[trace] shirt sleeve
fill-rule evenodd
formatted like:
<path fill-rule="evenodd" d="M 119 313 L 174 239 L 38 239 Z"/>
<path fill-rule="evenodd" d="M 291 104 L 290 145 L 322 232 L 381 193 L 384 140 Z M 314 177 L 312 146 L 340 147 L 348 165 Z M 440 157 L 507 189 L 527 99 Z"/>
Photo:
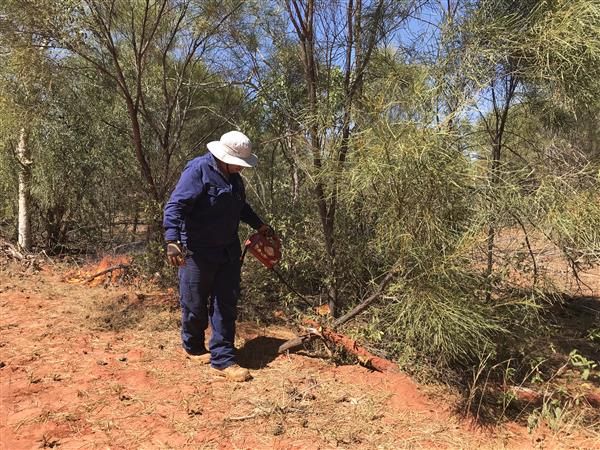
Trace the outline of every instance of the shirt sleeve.
<path fill-rule="evenodd" d="M 254 211 L 249 204 L 245 202 L 240 215 L 241 220 L 256 230 L 264 223 Z"/>
<path fill-rule="evenodd" d="M 178 182 L 167 203 L 164 210 L 163 227 L 166 230 L 164 236 L 166 241 L 179 241 L 185 217 L 189 212 L 197 198 L 203 193 L 205 185 L 202 179 L 202 173 L 201 169 L 190 164 L 183 171 Z"/>

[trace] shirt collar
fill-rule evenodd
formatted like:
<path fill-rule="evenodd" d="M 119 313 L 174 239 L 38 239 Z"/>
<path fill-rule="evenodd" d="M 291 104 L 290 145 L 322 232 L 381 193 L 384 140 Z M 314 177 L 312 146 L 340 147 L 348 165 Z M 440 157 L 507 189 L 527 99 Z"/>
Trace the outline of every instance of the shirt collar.
<path fill-rule="evenodd" d="M 216 157 L 210 152 L 208 152 L 208 158 L 209 166 L 213 168 L 215 170 L 220 173 L 217 162 Z"/>
<path fill-rule="evenodd" d="M 221 172 L 218 166 L 217 159 L 211 152 L 207 152 L 208 156 L 208 163 L 211 168 L 222 178 L 227 182 L 230 184 L 236 179 L 236 175 L 240 175 L 239 174 L 232 173 L 234 174 L 229 174 L 229 180 L 227 180 L 223 174 Z"/>

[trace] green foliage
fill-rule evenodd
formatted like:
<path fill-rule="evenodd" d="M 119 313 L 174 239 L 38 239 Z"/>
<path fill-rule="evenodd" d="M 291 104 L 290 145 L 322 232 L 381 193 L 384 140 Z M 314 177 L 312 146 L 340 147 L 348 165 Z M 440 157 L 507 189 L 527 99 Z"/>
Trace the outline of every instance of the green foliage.
<path fill-rule="evenodd" d="M 505 331 L 493 309 L 481 299 L 482 278 L 469 263 L 477 242 L 476 214 L 470 199 L 472 168 L 466 158 L 454 148 L 444 148 L 444 135 L 436 136 L 427 130 L 417 131 L 408 129 L 403 143 L 396 143 L 391 135 L 374 136 L 365 149 L 359 154 L 351 172 L 348 201 L 360 205 L 356 215 L 362 226 L 369 231 L 360 245 L 369 251 L 363 252 L 364 262 L 372 271 L 397 270 L 400 278 L 390 289 L 385 299 L 374 314 L 376 323 L 374 336 L 400 355 L 406 347 L 420 355 L 445 363 L 459 360 L 465 362 L 484 348 L 490 346 L 496 333 Z"/>
<path fill-rule="evenodd" d="M 543 404 L 543 406 L 534 410 L 527 418 L 527 425 L 530 433 L 535 429 L 540 426 L 543 421 L 546 422 L 551 430 L 557 431 L 564 422 L 564 413 L 565 411 L 564 406 L 559 399 L 553 398 Z"/>
<path fill-rule="evenodd" d="M 136 254 L 133 259 L 132 264 L 139 273 L 142 278 L 151 279 L 161 287 L 166 289 L 175 285 L 177 281 L 177 274 L 178 270 L 172 266 L 165 263 L 165 245 L 161 242 L 150 242 L 146 247 L 142 253 Z"/>
<path fill-rule="evenodd" d="M 585 381 L 587 381 L 589 377 L 592 370 L 596 370 L 599 366 L 598 363 L 585 357 L 579 353 L 577 349 L 573 349 L 569 354 L 569 363 L 575 368 L 581 371 L 581 378 Z"/>
<path fill-rule="evenodd" d="M 600 328 L 593 328 L 588 331 L 587 338 L 588 339 L 592 342 L 600 342 Z"/>
<path fill-rule="evenodd" d="M 17 181 L 16 172 L 12 169 L 15 164 L 14 158 L 12 153 L 13 149 L 10 143 L 5 141 L 0 155 L 0 233 L 6 237 L 15 240 L 16 234 L 17 196 Z"/>
<path fill-rule="evenodd" d="M 598 79 L 595 74 L 600 66 L 600 6 L 597 1 L 583 0 L 532 1 L 516 2 L 501 0 L 486 0 L 476 3 L 472 13 L 464 25 L 473 57 L 482 68 L 495 71 L 499 65 L 505 65 L 525 82 L 537 85 L 555 101 L 571 105 L 578 101 L 595 102 Z M 481 60 L 488 63 L 481 65 Z"/>
<path fill-rule="evenodd" d="M 149 251 L 135 260 L 140 271 L 173 285 L 175 271 L 165 266 L 159 236 L 162 207 L 186 161 L 204 152 L 205 143 L 234 127 L 249 134 L 262 164 L 245 174 L 250 203 L 281 234 L 285 253 L 280 268 L 288 280 L 317 305 L 338 296 L 342 313 L 369 296 L 389 271 L 396 275 L 379 300 L 356 320 L 354 332 L 399 360 L 462 368 L 479 361 L 483 371 L 499 366 L 498 356 L 547 327 L 546 316 L 561 290 L 546 274 L 540 241 L 559 250 L 575 271 L 597 264 L 600 256 L 600 137 L 599 130 L 600 8 L 596 0 L 515 1 L 493 0 L 463 2 L 454 13 L 440 9 L 427 20 L 439 21 L 436 32 L 411 41 L 403 22 L 408 2 L 388 2 L 379 23 L 372 2 L 363 2 L 362 39 L 351 48 L 349 67 L 344 65 L 348 28 L 328 29 L 340 16 L 340 4 L 318 3 L 314 51 L 315 80 L 307 80 L 304 47 L 286 12 L 277 2 L 168 1 L 162 16 L 159 3 L 116 0 L 112 9 L 108 3 L 69 0 L 28 2 L 5 1 L 8 33 L 0 33 L 0 229 L 14 238 L 17 207 L 17 163 L 13 155 L 21 126 L 32 128 L 34 229 L 39 248 L 60 250 L 66 245 L 90 250 L 150 238 Z M 305 313 L 305 307 L 259 265 L 249 261 L 244 265 L 246 317 L 280 308 Z M 359 68 L 372 35 L 375 44 L 367 66 Z M 559 420 L 562 406 L 549 404 L 546 413 Z M 513 367 L 500 366 L 506 380 L 514 380 Z M 504 246 L 504 234 L 513 236 L 519 247 Z M 140 146 L 131 139 L 139 124 Z M 493 256 L 489 275 L 485 270 L 489 255 Z M 139 44 L 148 38 L 142 57 Z M 573 363 L 586 364 L 574 354 Z M 242 226 L 242 239 L 251 231 Z"/>
<path fill-rule="evenodd" d="M 117 98 L 111 93 L 89 85 L 85 79 L 62 80 L 56 77 L 53 94 L 48 100 L 48 112 L 36 130 L 32 139 L 37 153 L 34 175 L 34 189 L 33 193 L 38 211 L 36 215 L 39 219 L 39 233 L 44 240 L 44 246 L 64 245 L 68 242 L 86 243 L 85 247 L 103 244 L 103 231 L 111 235 L 109 227 L 120 218 L 133 216 L 139 205 L 132 204 L 131 199 L 141 195 L 135 164 L 126 148 L 129 144 L 126 132 L 116 124 L 125 120 L 124 112 L 119 108 Z M 80 104 L 78 98 L 95 98 L 94 104 Z"/>

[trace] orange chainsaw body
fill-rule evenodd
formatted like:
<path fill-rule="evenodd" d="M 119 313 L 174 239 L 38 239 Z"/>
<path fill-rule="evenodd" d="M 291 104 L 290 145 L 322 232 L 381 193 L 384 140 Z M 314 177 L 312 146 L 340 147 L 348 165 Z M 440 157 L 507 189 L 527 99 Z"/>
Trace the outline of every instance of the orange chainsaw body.
<path fill-rule="evenodd" d="M 270 270 L 281 258 L 281 244 L 280 240 L 276 235 L 266 236 L 260 233 L 255 233 L 246 240 L 244 246 L 245 244 L 246 249 L 266 267 Z"/>

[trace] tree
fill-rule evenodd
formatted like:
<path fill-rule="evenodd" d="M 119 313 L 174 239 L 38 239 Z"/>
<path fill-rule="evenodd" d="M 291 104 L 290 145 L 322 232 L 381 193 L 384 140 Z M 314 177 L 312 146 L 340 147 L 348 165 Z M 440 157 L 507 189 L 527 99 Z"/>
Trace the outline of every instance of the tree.
<path fill-rule="evenodd" d="M 313 0 L 290 0 L 285 2 L 291 25 L 295 31 L 301 51 L 304 80 L 307 92 L 307 107 L 302 122 L 312 160 L 315 177 L 314 194 L 323 232 L 324 246 L 330 262 L 332 271 L 328 285 L 329 305 L 332 315 L 337 315 L 339 306 L 339 264 L 337 260 L 336 221 L 341 175 L 345 167 L 348 154 L 351 149 L 351 137 L 354 128 L 353 111 L 361 97 L 366 71 L 370 63 L 373 52 L 383 36 L 382 28 L 386 20 L 401 21 L 406 17 L 410 2 L 389 2 L 382 0 L 368 2 L 350 0 L 345 3 L 323 3 Z"/>
<path fill-rule="evenodd" d="M 0 46 L 4 69 L 0 75 L 0 89 L 7 117 L 13 116 L 5 125 L 11 128 L 13 137 L 6 142 L 13 150 L 18 170 L 18 223 L 17 227 L 18 245 L 26 251 L 31 250 L 32 244 L 31 221 L 31 208 L 32 172 L 33 160 L 30 141 L 33 125 L 43 109 L 51 77 L 51 66 L 48 62 L 46 54 L 46 41 L 36 32 L 27 32 L 19 21 L 11 15 L 13 4 L 8 4 L 6 10 L 9 14 L 0 17 L 2 28 Z"/>
<path fill-rule="evenodd" d="M 527 109 L 522 107 L 532 100 L 550 102 L 558 100 L 564 104 L 572 104 L 580 99 L 587 99 L 598 83 L 588 75 L 599 67 L 600 57 L 600 8 L 593 2 L 586 1 L 549 3 L 535 0 L 517 3 L 503 0 L 486 0 L 473 3 L 473 10 L 465 25 L 465 31 L 470 37 L 463 54 L 468 73 L 473 74 L 475 83 L 482 87 L 478 107 L 483 128 L 488 136 L 491 150 L 488 175 L 489 183 L 490 219 L 487 235 L 487 263 L 486 274 L 490 283 L 486 298 L 491 299 L 491 288 L 494 260 L 494 244 L 497 224 L 504 218 L 497 207 L 503 208 L 504 198 L 502 194 L 513 177 L 509 174 L 510 168 L 504 161 L 506 151 L 527 162 L 508 141 L 507 134 L 515 134 L 510 130 L 511 122 Z M 512 210 L 508 212 L 510 218 L 517 221 L 525 233 L 524 213 Z M 573 73 L 581 73 L 580 77 L 572 78 Z"/>
<path fill-rule="evenodd" d="M 187 131 L 192 115 L 201 110 L 200 97 L 216 87 L 224 87 L 222 80 L 212 75 L 203 65 L 218 39 L 221 25 L 238 11 L 243 2 L 230 2 L 217 8 L 217 2 L 181 1 L 163 0 L 156 2 L 140 2 L 133 0 L 115 0 L 108 2 L 99 2 L 94 0 L 50 2 L 35 2 L 15 0 L 27 25 L 49 40 L 53 46 L 80 57 L 82 62 L 100 72 L 119 94 L 126 108 L 133 149 L 147 197 L 151 202 L 154 231 L 159 229 L 158 218 L 163 203 L 172 184 L 181 155 L 180 139 Z M 220 117 L 207 119 L 204 129 L 209 136 L 224 123 Z"/>

